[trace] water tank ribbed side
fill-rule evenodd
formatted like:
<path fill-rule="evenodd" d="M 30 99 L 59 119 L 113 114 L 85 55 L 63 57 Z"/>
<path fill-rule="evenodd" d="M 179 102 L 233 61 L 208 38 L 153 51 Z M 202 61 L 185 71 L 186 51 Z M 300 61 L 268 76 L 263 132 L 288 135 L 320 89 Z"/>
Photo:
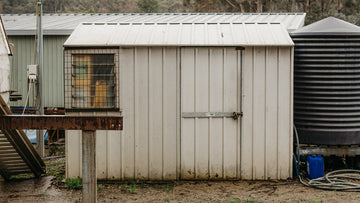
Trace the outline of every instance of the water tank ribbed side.
<path fill-rule="evenodd" d="M 348 36 L 342 35 L 336 36 L 303 35 L 299 36 L 292 36 L 295 45 L 294 62 L 294 122 L 299 132 L 300 143 L 313 144 L 343 145 L 354 144 L 360 144 L 360 35 L 354 35 Z"/>

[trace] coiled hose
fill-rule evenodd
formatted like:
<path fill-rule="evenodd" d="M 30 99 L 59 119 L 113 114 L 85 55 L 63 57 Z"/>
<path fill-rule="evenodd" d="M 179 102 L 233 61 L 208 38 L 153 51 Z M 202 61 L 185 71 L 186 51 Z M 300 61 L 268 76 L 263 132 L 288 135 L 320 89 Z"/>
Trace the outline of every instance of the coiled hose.
<path fill-rule="evenodd" d="M 346 169 L 341 169 L 343 170 L 338 170 L 327 173 L 324 177 L 319 178 L 311 180 L 308 182 L 309 186 L 315 187 L 320 189 L 329 190 L 353 191 L 360 191 L 360 184 L 347 181 L 342 179 L 347 179 L 360 180 L 360 170 Z"/>
<path fill-rule="evenodd" d="M 346 169 L 336 170 L 328 173 L 323 177 L 311 180 L 307 178 L 302 176 L 299 171 L 300 169 L 300 146 L 299 141 L 298 134 L 295 124 L 294 126 L 294 130 L 296 141 L 297 146 L 296 147 L 296 156 L 294 153 L 293 157 L 295 166 L 296 174 L 302 184 L 306 186 L 314 187 L 320 189 L 328 190 L 347 191 L 353 191 L 360 192 L 360 183 L 354 183 L 348 181 L 349 179 L 358 180 L 360 181 L 360 170 Z"/>
<path fill-rule="evenodd" d="M 360 184 L 348 181 L 350 179 L 356 180 L 360 180 L 360 170 L 348 169 L 344 169 L 340 170 L 336 170 L 328 173 L 323 177 L 322 177 L 315 179 L 310 180 L 307 178 L 305 178 L 300 175 L 298 175 L 300 182 L 306 186 L 314 187 L 319 189 L 328 190 L 344 191 L 355 192 L 360 192 Z"/>

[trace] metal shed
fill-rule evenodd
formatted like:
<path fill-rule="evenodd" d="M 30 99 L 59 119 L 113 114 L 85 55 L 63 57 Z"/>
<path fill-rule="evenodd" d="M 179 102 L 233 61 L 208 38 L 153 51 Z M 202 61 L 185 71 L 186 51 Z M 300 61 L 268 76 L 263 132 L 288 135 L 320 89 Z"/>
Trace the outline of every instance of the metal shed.
<path fill-rule="evenodd" d="M 292 137 L 293 53 L 293 43 L 285 28 L 280 23 L 81 23 L 65 43 L 65 101 L 66 115 L 124 115 L 124 131 L 97 131 L 97 174 L 99 179 L 117 180 L 136 179 L 164 180 L 187 179 L 284 179 L 292 177 Z M 99 85 L 94 85 L 94 91 L 88 91 L 84 84 L 103 84 L 90 75 L 97 65 L 86 58 L 107 55 L 113 55 L 106 67 L 112 67 L 111 76 L 115 79 L 114 83 L 108 83 L 105 100 L 110 101 L 101 106 L 96 105 L 101 98 L 84 95 L 80 99 L 75 95 L 79 89 L 95 96 Z M 81 133 L 77 131 L 66 131 L 66 177 L 81 177 Z"/>
<path fill-rule="evenodd" d="M 86 22 L 137 22 L 141 23 L 148 22 L 189 23 L 207 23 L 212 22 L 216 23 L 225 22 L 279 22 L 283 24 L 289 32 L 301 28 L 304 24 L 306 13 L 148 13 L 126 13 L 104 14 L 68 14 L 44 14 L 43 18 L 44 48 L 44 84 L 43 92 L 45 96 L 44 106 L 49 108 L 53 107 L 64 108 L 63 69 L 63 51 L 62 46 L 67 38 L 79 23 Z M 12 88 L 17 90 L 25 99 L 27 88 L 26 66 L 30 64 L 33 51 L 36 17 L 34 14 L 2 14 L 9 37 L 10 42 L 15 44 L 12 73 L 13 77 Z M 15 107 L 23 107 L 25 102 L 24 100 L 10 103 Z M 32 93 L 30 96 L 30 106 L 32 106 Z"/>

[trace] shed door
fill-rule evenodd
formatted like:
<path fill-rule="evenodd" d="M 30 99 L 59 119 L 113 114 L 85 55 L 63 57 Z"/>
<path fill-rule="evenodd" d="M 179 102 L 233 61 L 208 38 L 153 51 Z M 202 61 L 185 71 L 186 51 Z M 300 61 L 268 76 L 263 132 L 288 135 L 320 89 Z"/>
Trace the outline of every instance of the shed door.
<path fill-rule="evenodd" d="M 240 100 L 241 96 L 240 86 L 241 74 L 240 70 L 241 64 L 241 51 L 231 48 L 181 48 L 181 113 L 181 152 L 180 156 L 181 162 L 181 178 L 184 179 L 233 179 L 240 178 L 240 121 L 241 117 L 234 119 L 233 112 L 240 112 Z"/>

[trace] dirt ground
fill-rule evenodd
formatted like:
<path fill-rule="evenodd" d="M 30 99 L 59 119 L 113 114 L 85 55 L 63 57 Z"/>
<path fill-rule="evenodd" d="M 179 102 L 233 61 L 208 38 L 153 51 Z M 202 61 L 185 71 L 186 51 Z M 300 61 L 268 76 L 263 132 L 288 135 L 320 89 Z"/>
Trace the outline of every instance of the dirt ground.
<path fill-rule="evenodd" d="M 327 191 L 311 188 L 304 186 L 296 180 L 290 180 L 286 181 L 181 181 L 156 183 L 152 182 L 126 182 L 108 183 L 102 182 L 98 183 L 98 202 L 233 202 L 319 202 L 360 202 L 360 192 L 345 192 Z M 70 189 L 63 179 L 64 175 L 64 158 L 47 161 L 47 175 L 39 179 L 35 179 L 27 176 L 19 177 L 8 182 L 0 182 L 0 202 L 81 202 L 81 188 L 75 189 Z"/>

